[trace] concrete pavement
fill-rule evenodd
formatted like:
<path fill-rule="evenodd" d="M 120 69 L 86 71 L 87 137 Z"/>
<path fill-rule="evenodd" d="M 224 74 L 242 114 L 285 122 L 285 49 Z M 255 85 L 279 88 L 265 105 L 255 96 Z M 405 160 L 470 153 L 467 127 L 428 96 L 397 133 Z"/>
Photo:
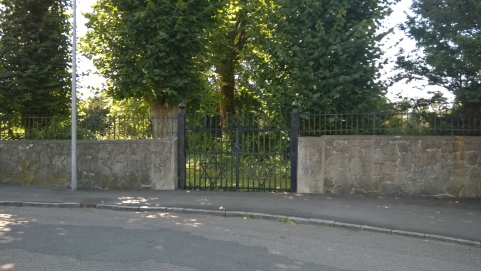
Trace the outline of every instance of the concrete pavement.
<path fill-rule="evenodd" d="M 229 192 L 199 191 L 105 190 L 92 189 L 72 191 L 66 188 L 0 185 L 0 206 L 24 206 L 76 208 L 74 207 L 101 208 L 129 211 L 155 211 L 203 213 L 222 216 L 246 216 L 254 218 L 262 218 L 347 228 L 351 230 L 361 230 L 450 242 L 481 247 L 481 199 L 459 198 L 415 197 L 374 197 L 354 195 L 330 195 L 283 193 Z"/>

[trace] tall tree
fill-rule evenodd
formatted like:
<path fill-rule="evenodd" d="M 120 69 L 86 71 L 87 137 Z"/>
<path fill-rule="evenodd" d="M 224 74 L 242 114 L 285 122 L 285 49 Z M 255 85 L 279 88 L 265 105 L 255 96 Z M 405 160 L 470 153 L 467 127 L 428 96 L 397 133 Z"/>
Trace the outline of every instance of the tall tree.
<path fill-rule="evenodd" d="M 0 0 L 0 114 L 18 114 L 22 116 L 35 115 L 57 115 L 68 114 L 70 98 L 70 46 L 69 35 L 70 25 L 68 21 L 69 16 L 66 12 L 68 7 L 68 1 L 58 0 Z"/>
<path fill-rule="evenodd" d="M 481 2 L 476 0 L 414 0 L 411 7 L 412 14 L 408 16 L 407 21 L 400 27 L 408 36 L 416 41 L 417 48 L 412 52 L 407 53 L 401 50 L 397 59 L 397 67 L 402 71 L 395 80 L 427 80 L 428 84 L 440 86 L 453 93 L 464 110 L 471 113 L 481 105 Z"/>
<path fill-rule="evenodd" d="M 383 0 L 360 1 L 356 0 L 277 0 L 277 6 L 269 16 L 272 28 L 266 32 L 265 50 L 257 69 L 257 80 L 259 93 L 265 100 L 268 107 L 279 108 L 289 107 L 293 101 L 297 102 L 303 111 L 342 111 L 375 109 L 384 103 L 383 97 L 384 87 L 378 82 L 379 72 L 382 65 L 378 60 L 383 56 L 378 42 L 390 31 L 379 32 L 381 20 L 391 12 L 390 6 L 397 1 Z"/>
<path fill-rule="evenodd" d="M 194 103 L 206 95 L 207 89 L 206 73 L 209 67 L 206 63 L 205 37 L 206 29 L 210 25 L 212 16 L 215 9 L 209 0 L 168 0 L 162 1 L 146 0 L 98 0 L 93 7 L 93 12 L 86 15 L 89 21 L 87 25 L 89 30 L 84 39 L 81 47 L 85 55 L 93 60 L 94 64 L 101 74 L 108 79 L 107 92 L 116 100 L 131 98 L 143 99 L 150 104 L 151 114 L 154 121 L 154 137 L 163 134 L 173 127 L 165 126 L 166 122 L 156 121 L 165 116 L 172 116 L 177 110 L 178 102 L 185 101 Z"/>
<path fill-rule="evenodd" d="M 258 41 L 262 35 L 261 29 L 266 26 L 265 21 L 267 15 L 272 7 L 272 0 L 262 1 L 240 0 L 220 0 L 219 7 L 214 17 L 215 21 L 215 25 L 210 36 L 208 49 L 211 54 L 210 62 L 214 70 L 214 79 L 217 83 L 221 97 L 220 104 L 220 114 L 223 120 L 227 114 L 236 114 L 236 99 L 239 103 L 239 93 L 243 86 L 240 74 L 245 74 L 250 72 L 250 67 L 246 64 L 252 61 L 252 51 L 260 50 Z"/>

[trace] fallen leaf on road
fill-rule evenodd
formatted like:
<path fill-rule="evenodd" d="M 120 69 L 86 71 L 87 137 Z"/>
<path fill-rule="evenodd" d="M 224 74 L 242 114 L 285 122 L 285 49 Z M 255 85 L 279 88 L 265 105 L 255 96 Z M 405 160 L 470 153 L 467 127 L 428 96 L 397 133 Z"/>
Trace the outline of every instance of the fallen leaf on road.
<path fill-rule="evenodd" d="M 225 208 L 221 206 L 221 207 L 218 208 L 221 209 L 221 210 Z"/>
<path fill-rule="evenodd" d="M 189 189 L 188 191 L 187 189 L 186 193 L 190 193 Z"/>

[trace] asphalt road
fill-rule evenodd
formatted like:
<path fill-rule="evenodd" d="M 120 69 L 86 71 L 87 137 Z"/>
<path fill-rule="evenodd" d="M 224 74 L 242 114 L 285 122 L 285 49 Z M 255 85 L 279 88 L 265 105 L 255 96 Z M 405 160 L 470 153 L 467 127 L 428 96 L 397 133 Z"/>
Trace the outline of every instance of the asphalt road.
<path fill-rule="evenodd" d="M 0 270 L 281 270 L 437 270 L 481 270 L 481 249 L 452 244 L 405 237 L 366 232 L 355 232 L 344 229 L 332 228 L 310 225 L 297 225 L 269 220 L 185 214 L 121 212 L 108 210 L 13 207 L 0 207 Z"/>

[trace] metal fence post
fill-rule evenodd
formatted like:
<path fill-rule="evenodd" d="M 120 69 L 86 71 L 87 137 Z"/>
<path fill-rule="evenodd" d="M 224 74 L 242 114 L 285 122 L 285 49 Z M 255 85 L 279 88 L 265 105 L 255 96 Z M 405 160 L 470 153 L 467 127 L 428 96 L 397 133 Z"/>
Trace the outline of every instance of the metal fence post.
<path fill-rule="evenodd" d="M 177 137 L 178 143 L 178 189 L 186 189 L 186 152 L 185 148 L 186 134 L 186 113 L 185 109 L 186 107 L 184 103 L 180 103 L 179 106 L 180 111 L 179 111 L 177 119 L 178 121 L 178 139 Z"/>
<path fill-rule="evenodd" d="M 298 156 L 298 148 L 299 126 L 299 115 L 296 103 L 293 103 L 293 110 L 291 113 L 291 128 L 290 126 L 291 140 L 290 158 L 291 168 L 291 185 L 290 192 L 297 192 L 297 178 Z"/>

